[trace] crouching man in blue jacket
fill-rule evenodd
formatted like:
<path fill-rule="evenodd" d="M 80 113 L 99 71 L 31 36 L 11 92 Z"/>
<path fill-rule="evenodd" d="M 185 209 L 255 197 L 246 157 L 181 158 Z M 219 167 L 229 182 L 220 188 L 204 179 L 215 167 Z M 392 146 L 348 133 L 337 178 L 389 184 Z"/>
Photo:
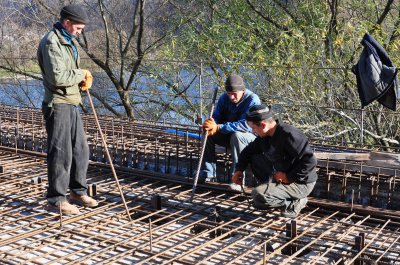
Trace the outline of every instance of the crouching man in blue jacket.
<path fill-rule="evenodd" d="M 208 132 L 208 137 L 204 153 L 203 161 L 199 180 L 200 182 L 209 181 L 217 181 L 216 174 L 216 165 L 215 144 L 230 148 L 232 159 L 232 166 L 229 173 L 234 173 L 240 152 L 251 142 L 255 139 L 255 135 L 251 132 L 251 128 L 247 126 L 245 118 L 247 112 L 252 106 L 260 104 L 260 99 L 256 94 L 245 88 L 243 79 L 239 75 L 232 74 L 226 79 L 225 86 L 226 92 L 219 99 L 211 118 L 206 120 L 203 125 L 204 130 Z"/>

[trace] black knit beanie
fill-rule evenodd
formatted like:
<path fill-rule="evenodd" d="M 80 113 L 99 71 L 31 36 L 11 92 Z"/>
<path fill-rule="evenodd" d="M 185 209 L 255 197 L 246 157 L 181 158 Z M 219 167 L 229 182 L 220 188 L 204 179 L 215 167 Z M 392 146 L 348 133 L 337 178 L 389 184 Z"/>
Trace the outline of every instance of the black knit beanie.
<path fill-rule="evenodd" d="M 255 122 L 266 120 L 272 117 L 273 117 L 274 114 L 272 110 L 264 105 L 254 105 L 256 106 L 252 106 L 246 114 L 246 121 L 250 121 Z"/>
<path fill-rule="evenodd" d="M 71 4 L 70 5 L 63 7 L 60 12 L 61 20 L 66 19 L 72 20 L 72 21 L 84 24 L 86 24 L 89 22 L 89 18 L 86 12 L 81 5 Z"/>
<path fill-rule="evenodd" d="M 231 92 L 244 91 L 245 89 L 245 87 L 243 79 L 239 76 L 235 74 L 233 74 L 227 77 L 225 84 L 225 88 L 227 92 Z"/>

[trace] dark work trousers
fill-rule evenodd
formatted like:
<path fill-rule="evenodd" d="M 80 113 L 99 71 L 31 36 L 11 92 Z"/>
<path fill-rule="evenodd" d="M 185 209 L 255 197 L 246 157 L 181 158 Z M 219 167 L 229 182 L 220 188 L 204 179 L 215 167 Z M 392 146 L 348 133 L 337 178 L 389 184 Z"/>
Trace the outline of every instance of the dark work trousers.
<path fill-rule="evenodd" d="M 78 195 L 87 195 L 87 189 L 86 176 L 89 160 L 89 150 L 87 141 L 79 111 L 76 106 L 68 104 L 53 104 L 50 108 L 47 103 L 42 103 L 42 110 L 46 123 L 46 130 L 48 135 L 47 144 L 48 186 L 47 197 L 49 204 L 57 205 L 61 202 L 66 200 L 66 195 L 68 186 L 72 192 Z"/>

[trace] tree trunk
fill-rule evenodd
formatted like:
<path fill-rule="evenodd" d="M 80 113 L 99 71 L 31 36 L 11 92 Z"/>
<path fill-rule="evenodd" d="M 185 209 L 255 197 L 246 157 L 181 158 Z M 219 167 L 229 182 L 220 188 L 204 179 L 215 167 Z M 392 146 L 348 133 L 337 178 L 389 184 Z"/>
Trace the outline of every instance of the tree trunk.
<path fill-rule="evenodd" d="M 132 105 L 131 104 L 129 94 L 129 90 L 127 91 L 128 90 L 119 89 L 118 92 L 119 95 L 122 103 L 124 107 L 126 113 L 128 118 L 134 118 L 134 114 Z"/>

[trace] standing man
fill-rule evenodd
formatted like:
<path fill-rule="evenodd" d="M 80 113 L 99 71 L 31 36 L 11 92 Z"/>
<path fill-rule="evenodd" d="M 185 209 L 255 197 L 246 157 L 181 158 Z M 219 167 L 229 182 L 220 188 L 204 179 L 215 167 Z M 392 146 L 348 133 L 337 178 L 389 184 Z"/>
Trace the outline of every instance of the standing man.
<path fill-rule="evenodd" d="M 80 59 L 78 54 L 76 37 L 82 32 L 89 19 L 84 9 L 79 5 L 72 4 L 62 8 L 60 15 L 60 21 L 55 24 L 52 30 L 43 37 L 39 45 L 37 55 L 43 78 L 44 92 L 44 99 L 42 105 L 42 111 L 46 122 L 47 140 L 48 187 L 47 198 L 50 209 L 60 210 L 65 214 L 80 214 L 79 209 L 67 201 L 66 196 L 68 186 L 70 189 L 70 201 L 78 203 L 86 207 L 94 207 L 98 205 L 97 201 L 87 196 L 87 190 L 86 175 L 88 166 L 89 150 L 78 107 L 81 102 L 81 92 L 91 88 L 93 77 L 89 71 L 79 68 Z"/>
<path fill-rule="evenodd" d="M 230 148 L 232 157 L 232 167 L 230 172 L 234 172 L 238 157 L 243 148 L 255 139 L 255 135 L 251 132 L 251 128 L 248 127 L 245 119 L 246 113 L 251 107 L 260 103 L 260 99 L 256 94 L 245 88 L 244 82 L 242 78 L 235 74 L 231 74 L 226 80 L 225 85 L 226 93 L 220 96 L 216 107 L 211 118 L 206 120 L 203 125 L 204 130 L 208 132 L 208 137 L 205 149 L 201 172 L 200 173 L 200 181 L 217 181 L 216 174 L 216 165 L 215 144 Z"/>
<path fill-rule="evenodd" d="M 273 119 L 273 112 L 269 108 L 262 105 L 258 105 L 252 107 L 246 117 L 249 126 L 258 137 L 244 149 L 240 155 L 238 163 L 236 167 L 236 171 L 232 177 L 232 181 L 237 184 L 241 183 L 244 169 L 250 164 L 257 179 L 261 184 L 252 190 L 253 206 L 259 209 L 268 209 L 274 207 L 283 207 L 282 215 L 291 218 L 295 218 L 306 205 L 307 201 L 307 197 L 312 191 L 317 181 L 316 167 L 317 161 L 309 145 L 307 137 L 300 131 L 291 125 L 280 123 Z"/>

